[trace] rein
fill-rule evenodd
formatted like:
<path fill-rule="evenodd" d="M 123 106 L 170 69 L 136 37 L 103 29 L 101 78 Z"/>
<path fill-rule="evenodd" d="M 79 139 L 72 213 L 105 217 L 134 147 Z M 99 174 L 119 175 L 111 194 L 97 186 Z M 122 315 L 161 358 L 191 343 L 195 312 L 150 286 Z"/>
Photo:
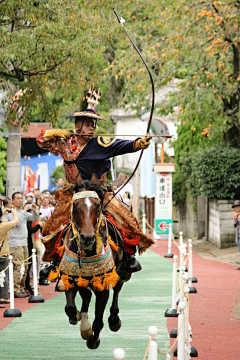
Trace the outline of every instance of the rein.
<path fill-rule="evenodd" d="M 97 223 L 95 230 L 96 244 L 96 253 L 99 254 L 101 250 L 102 246 L 102 239 L 100 233 L 100 229 L 102 222 L 102 209 L 100 209 L 100 211 Z M 75 240 L 75 241 L 77 248 L 78 261 L 80 269 L 82 267 L 81 262 L 81 248 L 80 235 L 78 230 L 77 230 L 73 220 L 72 218 L 72 224 L 73 238 L 69 240 Z M 96 191 L 83 191 L 81 192 L 75 193 L 73 196 L 73 202 L 80 199 L 83 199 L 92 197 L 98 199 L 100 202 L 100 199 Z"/>

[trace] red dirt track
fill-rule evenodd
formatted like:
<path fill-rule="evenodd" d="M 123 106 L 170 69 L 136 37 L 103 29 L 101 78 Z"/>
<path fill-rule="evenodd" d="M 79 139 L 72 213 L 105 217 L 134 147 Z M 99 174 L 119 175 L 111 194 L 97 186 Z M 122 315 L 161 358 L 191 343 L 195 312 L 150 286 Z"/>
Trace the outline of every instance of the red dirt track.
<path fill-rule="evenodd" d="M 197 290 L 197 294 L 190 294 L 190 322 L 192 329 L 192 346 L 195 346 L 198 352 L 198 359 L 203 360 L 240 360 L 240 321 L 235 318 L 231 313 L 236 303 L 240 301 L 240 271 L 236 270 L 234 266 L 220 262 L 204 259 L 195 253 L 193 255 L 193 276 L 197 277 L 198 283 L 192 284 Z M 162 256 L 167 253 L 167 241 L 161 240 L 150 248 L 156 253 Z M 177 318 L 168 318 L 167 322 L 169 331 L 177 327 Z M 173 244 L 172 253 L 179 256 L 177 248 Z M 171 344 L 173 343 L 175 339 L 171 339 Z"/>

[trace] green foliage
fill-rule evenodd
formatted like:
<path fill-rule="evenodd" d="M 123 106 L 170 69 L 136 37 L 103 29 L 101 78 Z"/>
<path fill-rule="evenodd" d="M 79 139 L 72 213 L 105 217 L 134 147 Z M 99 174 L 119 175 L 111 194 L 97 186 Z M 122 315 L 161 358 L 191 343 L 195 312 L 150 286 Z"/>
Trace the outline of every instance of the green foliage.
<path fill-rule="evenodd" d="M 0 193 L 5 193 L 5 188 L 4 183 L 6 179 L 6 150 L 7 146 L 6 141 L 4 137 L 0 136 Z M 1 136 L 1 132 L 0 134 Z"/>
<path fill-rule="evenodd" d="M 240 151 L 237 149 L 232 147 L 226 146 L 223 144 L 214 145 L 204 148 L 200 148 L 196 151 L 191 153 L 183 159 L 182 170 L 185 176 L 185 181 L 189 190 L 190 190 L 193 196 L 204 195 L 212 199 L 233 199 L 240 190 L 240 172 L 238 171 L 240 160 Z"/>
<path fill-rule="evenodd" d="M 57 166 L 53 171 L 50 176 L 50 183 L 54 185 L 56 185 L 59 178 L 61 178 L 65 179 L 65 175 L 63 170 L 63 166 Z"/>

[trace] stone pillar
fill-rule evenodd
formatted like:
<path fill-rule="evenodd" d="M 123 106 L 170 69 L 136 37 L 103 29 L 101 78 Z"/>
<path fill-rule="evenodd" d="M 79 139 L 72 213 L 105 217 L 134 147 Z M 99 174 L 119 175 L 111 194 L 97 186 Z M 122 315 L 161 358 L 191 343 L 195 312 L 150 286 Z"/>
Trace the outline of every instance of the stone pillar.
<path fill-rule="evenodd" d="M 21 178 L 20 180 L 21 172 L 21 138 L 20 125 L 8 125 L 8 129 L 9 135 L 7 142 L 7 170 L 6 191 L 6 195 L 11 198 L 12 194 L 17 191 L 21 191 Z"/>

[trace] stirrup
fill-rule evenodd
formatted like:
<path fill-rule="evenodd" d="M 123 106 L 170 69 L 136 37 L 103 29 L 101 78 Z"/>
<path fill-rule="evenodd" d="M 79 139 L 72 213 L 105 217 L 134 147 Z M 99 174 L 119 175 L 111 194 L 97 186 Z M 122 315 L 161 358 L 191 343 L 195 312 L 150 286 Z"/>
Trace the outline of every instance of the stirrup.
<path fill-rule="evenodd" d="M 132 273 L 140 271 L 142 268 L 140 264 L 135 258 L 136 257 L 131 257 L 127 262 L 126 268 L 127 272 Z"/>

